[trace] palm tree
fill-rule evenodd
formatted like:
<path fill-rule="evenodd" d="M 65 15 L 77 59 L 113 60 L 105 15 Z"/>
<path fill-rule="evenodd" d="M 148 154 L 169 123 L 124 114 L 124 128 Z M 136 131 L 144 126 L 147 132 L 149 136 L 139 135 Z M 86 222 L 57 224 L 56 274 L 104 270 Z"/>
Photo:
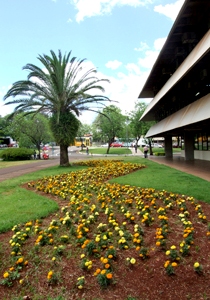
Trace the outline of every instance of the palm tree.
<path fill-rule="evenodd" d="M 38 58 L 43 66 L 43 70 L 34 64 L 28 64 L 22 68 L 29 71 L 27 79 L 15 82 L 5 95 L 3 100 L 8 100 L 9 96 L 15 98 L 6 102 L 6 105 L 13 104 L 17 104 L 11 116 L 21 112 L 25 114 L 42 112 L 50 114 L 52 118 L 51 126 L 55 139 L 59 140 L 60 150 L 60 166 L 69 166 L 68 147 L 79 126 L 77 117 L 82 111 L 87 110 L 94 111 L 90 104 L 104 104 L 105 101 L 111 101 L 105 96 L 94 94 L 99 91 L 103 92 L 105 91 L 100 82 L 109 81 L 105 79 L 98 79 L 95 75 L 97 69 L 91 69 L 85 72 L 83 67 L 85 59 L 79 60 L 75 57 L 71 57 L 71 51 L 66 55 L 62 56 L 61 51 L 58 52 L 58 56 L 51 50 L 51 56 L 45 55 L 39 55 Z"/>

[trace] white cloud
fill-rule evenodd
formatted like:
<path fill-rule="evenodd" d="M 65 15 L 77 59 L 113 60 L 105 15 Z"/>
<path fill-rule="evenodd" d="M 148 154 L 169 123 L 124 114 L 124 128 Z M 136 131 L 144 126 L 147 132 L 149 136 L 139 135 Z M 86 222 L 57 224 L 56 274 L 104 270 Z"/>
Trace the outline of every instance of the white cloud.
<path fill-rule="evenodd" d="M 145 57 L 143 58 L 139 58 L 138 63 L 141 67 L 148 69 L 151 69 L 155 62 L 159 54 L 159 51 L 153 51 L 149 50 L 145 52 Z"/>
<path fill-rule="evenodd" d="M 113 70 L 117 70 L 115 69 L 119 68 L 122 64 L 123 63 L 117 60 L 113 60 L 115 61 L 110 61 L 105 64 L 106 67 L 112 69 Z"/>
<path fill-rule="evenodd" d="M 141 74 L 139 66 L 135 65 L 137 64 L 132 63 L 128 63 L 126 66 L 126 68 L 130 73 L 134 73 L 138 75 L 142 75 Z"/>
<path fill-rule="evenodd" d="M 125 66 L 127 70 L 127 73 L 118 72 L 116 77 L 111 76 L 107 76 L 101 72 L 96 73 L 99 78 L 109 79 L 110 83 L 106 83 L 103 85 L 105 89 L 105 94 L 111 100 L 116 101 L 111 103 L 107 102 L 106 105 L 112 104 L 120 108 L 123 114 L 127 113 L 134 109 L 135 103 L 138 99 L 139 94 L 149 74 L 149 69 L 148 71 L 140 72 L 139 66 L 132 63 L 130 63 Z M 87 112 L 83 112 L 80 118 L 81 121 L 85 123 L 90 124 L 93 122 L 97 115 L 96 113 Z M 100 106 L 100 110 L 102 109 Z"/>
<path fill-rule="evenodd" d="M 174 3 L 164 5 L 159 5 L 154 7 L 154 11 L 164 15 L 168 17 L 173 21 L 175 20 L 185 0 L 179 0 Z"/>
<path fill-rule="evenodd" d="M 67 23 L 72 23 L 73 21 L 70 17 L 67 21 Z"/>
<path fill-rule="evenodd" d="M 146 51 L 144 50 L 149 49 L 149 46 L 144 42 L 140 42 L 140 47 L 136 48 L 133 49 L 136 51 Z"/>
<path fill-rule="evenodd" d="M 159 38 L 155 40 L 154 45 L 155 50 L 160 51 L 165 43 L 165 42 L 167 38 L 166 37 L 164 38 Z"/>
<path fill-rule="evenodd" d="M 164 44 L 166 40 L 166 38 L 159 38 L 154 41 L 154 51 L 153 49 L 149 49 L 144 52 L 144 57 L 139 58 L 138 61 L 138 65 L 143 68 L 148 69 L 152 69 L 153 66 Z"/>
<path fill-rule="evenodd" d="M 5 102 L 2 100 L 5 95 L 9 89 L 10 87 L 11 89 L 12 85 L 8 86 L 1 86 L 0 89 L 0 116 L 3 117 L 8 114 L 10 114 L 13 110 L 15 106 L 16 105 L 5 105 Z"/>
<path fill-rule="evenodd" d="M 85 17 L 92 17 L 98 15 L 102 15 L 111 13 L 112 9 L 116 6 L 122 6 L 127 5 L 135 7 L 140 6 L 145 6 L 150 3 L 152 3 L 152 0 L 73 0 L 75 7 L 78 12 L 76 16 L 76 21 L 78 22 L 83 21 Z"/>

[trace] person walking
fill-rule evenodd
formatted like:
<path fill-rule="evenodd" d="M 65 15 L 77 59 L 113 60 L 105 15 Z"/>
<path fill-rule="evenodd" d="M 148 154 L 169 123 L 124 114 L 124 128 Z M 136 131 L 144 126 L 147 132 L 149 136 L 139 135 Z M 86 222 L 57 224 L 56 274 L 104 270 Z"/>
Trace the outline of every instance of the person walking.
<path fill-rule="evenodd" d="M 143 149 L 144 151 L 144 158 L 147 158 L 148 148 L 146 145 Z"/>
<path fill-rule="evenodd" d="M 136 143 L 134 147 L 135 149 L 135 153 L 137 153 L 137 149 L 138 147 Z"/>
<path fill-rule="evenodd" d="M 86 154 L 89 155 L 89 148 L 87 146 L 86 150 Z"/>

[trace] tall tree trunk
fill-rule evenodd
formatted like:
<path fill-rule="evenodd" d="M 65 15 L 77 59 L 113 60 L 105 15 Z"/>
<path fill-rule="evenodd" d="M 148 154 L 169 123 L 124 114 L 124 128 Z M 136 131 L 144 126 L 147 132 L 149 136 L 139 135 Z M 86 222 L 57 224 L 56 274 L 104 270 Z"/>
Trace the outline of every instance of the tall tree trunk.
<path fill-rule="evenodd" d="M 71 165 L 69 163 L 68 150 L 68 146 L 64 145 L 60 145 L 60 166 L 67 166 Z"/>

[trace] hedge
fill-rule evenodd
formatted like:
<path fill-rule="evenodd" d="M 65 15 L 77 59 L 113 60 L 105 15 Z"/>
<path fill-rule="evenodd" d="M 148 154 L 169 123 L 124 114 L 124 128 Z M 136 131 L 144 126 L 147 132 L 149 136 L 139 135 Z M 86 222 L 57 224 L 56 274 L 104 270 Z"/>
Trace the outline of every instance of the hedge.
<path fill-rule="evenodd" d="M 157 156 L 165 156 L 165 152 L 155 152 L 154 154 Z"/>
<path fill-rule="evenodd" d="M 0 152 L 0 158 L 4 161 L 13 161 L 28 160 L 32 159 L 32 157 L 34 150 L 25 148 L 8 148 Z"/>

